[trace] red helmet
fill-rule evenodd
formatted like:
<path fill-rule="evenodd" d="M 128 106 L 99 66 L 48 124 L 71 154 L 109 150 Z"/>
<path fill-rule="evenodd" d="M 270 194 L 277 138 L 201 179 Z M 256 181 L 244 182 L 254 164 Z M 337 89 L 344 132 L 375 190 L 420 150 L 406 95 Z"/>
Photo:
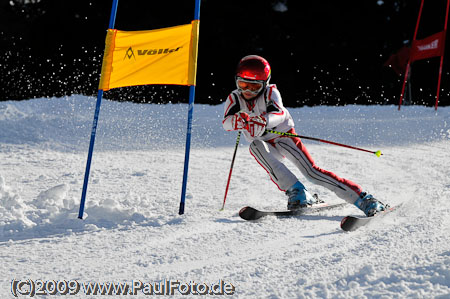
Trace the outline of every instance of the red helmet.
<path fill-rule="evenodd" d="M 241 59 L 237 67 L 236 73 L 236 77 L 238 77 L 249 80 L 263 81 L 266 85 L 271 77 L 271 68 L 268 62 L 262 57 L 255 55 L 249 55 Z"/>

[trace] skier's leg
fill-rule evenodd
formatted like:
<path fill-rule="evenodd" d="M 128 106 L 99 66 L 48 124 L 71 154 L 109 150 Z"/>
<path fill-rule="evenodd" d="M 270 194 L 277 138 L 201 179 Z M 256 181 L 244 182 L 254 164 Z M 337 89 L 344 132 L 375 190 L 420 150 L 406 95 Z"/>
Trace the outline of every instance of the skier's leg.
<path fill-rule="evenodd" d="M 385 210 L 386 206 L 370 194 L 363 192 L 360 186 L 349 180 L 340 177 L 333 173 L 320 168 L 316 166 L 312 158 L 306 148 L 302 143 L 300 138 L 278 138 L 275 142 L 275 147 L 292 162 L 296 165 L 306 178 L 307 178 L 311 181 L 327 188 L 334 192 L 339 197 L 356 206 L 364 212 L 368 216 L 372 216 L 378 212 Z"/>
<path fill-rule="evenodd" d="M 280 161 L 282 157 L 274 147 L 268 143 L 258 140 L 254 140 L 250 145 L 249 149 L 251 154 L 257 161 L 267 172 L 272 180 L 277 186 L 281 191 L 285 191 L 297 182 L 296 176 Z"/>
<path fill-rule="evenodd" d="M 297 177 L 280 161 L 283 158 L 275 147 L 268 143 L 256 140 L 250 144 L 250 152 L 261 166 L 267 171 L 271 179 L 278 187 L 281 191 L 285 191 L 288 198 L 288 209 L 293 210 L 306 205 L 310 205 L 316 202 L 317 198 L 308 193 L 306 189 L 302 183 L 298 181 Z"/>
<path fill-rule="evenodd" d="M 339 197 L 352 204 L 356 202 L 362 191 L 361 187 L 352 181 L 342 178 L 331 172 L 320 168 L 316 165 L 306 148 L 301 141 L 300 138 L 289 138 L 283 137 L 275 139 L 275 147 L 298 168 L 307 179 L 314 183 L 322 186 L 334 192 Z"/>

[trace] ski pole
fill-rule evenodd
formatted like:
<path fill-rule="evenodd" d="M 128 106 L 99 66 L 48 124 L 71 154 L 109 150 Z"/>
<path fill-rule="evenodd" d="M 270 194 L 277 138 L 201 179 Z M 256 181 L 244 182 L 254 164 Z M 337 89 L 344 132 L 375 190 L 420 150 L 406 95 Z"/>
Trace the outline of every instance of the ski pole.
<path fill-rule="evenodd" d="M 236 154 L 240 140 L 241 135 L 241 131 L 239 131 L 238 134 L 235 147 L 233 156 L 230 169 L 227 183 L 225 193 L 222 208 L 219 210 L 223 212 L 225 204 L 229 186 L 233 168 L 236 155 Z"/>
<path fill-rule="evenodd" d="M 339 146 L 357 150 L 366 152 L 374 154 L 379 158 L 382 154 L 383 155 L 380 150 L 376 151 L 372 151 L 365 149 L 352 146 L 339 143 L 321 139 L 312 137 L 304 136 L 299 135 L 285 132 L 280 132 L 268 129 L 266 129 L 266 133 L 267 132 L 284 136 L 293 137 L 298 137 L 304 139 L 316 141 L 320 142 Z"/>

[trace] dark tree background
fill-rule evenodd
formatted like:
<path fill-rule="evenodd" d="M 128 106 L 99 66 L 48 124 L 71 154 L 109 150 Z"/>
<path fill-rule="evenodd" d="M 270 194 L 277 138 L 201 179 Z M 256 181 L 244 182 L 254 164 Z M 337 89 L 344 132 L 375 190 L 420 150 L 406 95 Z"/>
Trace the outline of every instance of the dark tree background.
<path fill-rule="evenodd" d="M 201 13 L 196 103 L 219 104 L 234 87 L 234 70 L 240 58 L 249 54 L 258 54 L 268 59 L 272 67 L 272 83 L 277 83 L 286 106 L 362 104 L 397 104 L 401 89 L 402 77 L 383 65 L 390 55 L 412 40 L 421 0 L 348 0 L 344 1 L 326 0 L 305 1 L 291 0 L 201 0 Z M 98 86 L 106 32 L 113 0 L 0 0 L 0 100 L 16 100 L 77 94 L 96 95 Z M 143 1 L 139 0 L 120 0 L 115 28 L 122 30 L 147 30 L 189 23 L 194 17 L 194 0 Z M 181 86 L 138 86 L 111 90 L 105 93 L 105 97 L 114 100 L 161 103 L 188 101 L 188 88 Z M 411 77 L 412 103 L 432 106 L 435 101 L 439 63 L 439 57 L 413 63 Z M 424 5 L 418 40 L 444 29 L 446 0 L 427 0 Z M 450 55 L 444 58 L 440 105 L 450 105 Z"/>

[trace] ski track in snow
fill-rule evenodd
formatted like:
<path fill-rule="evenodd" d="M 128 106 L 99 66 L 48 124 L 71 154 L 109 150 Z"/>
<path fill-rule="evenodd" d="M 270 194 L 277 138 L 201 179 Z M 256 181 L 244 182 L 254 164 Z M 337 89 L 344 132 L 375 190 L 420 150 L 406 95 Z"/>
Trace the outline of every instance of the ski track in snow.
<path fill-rule="evenodd" d="M 450 180 L 450 107 L 440 107 L 436 113 L 432 108 L 404 106 L 400 112 L 393 106 L 309 107 L 290 109 L 300 134 L 383 151 L 384 156 L 378 158 L 366 153 L 309 142 L 304 143 L 319 166 L 355 181 L 378 198 L 392 205 L 402 204 L 402 208 L 356 232 L 346 233 L 339 229 L 340 220 L 347 214 L 362 215 L 353 205 L 308 216 L 282 219 L 268 217 L 256 222 L 242 221 L 237 214 L 241 206 L 250 205 L 262 209 L 284 209 L 287 201 L 248 152 L 248 142 L 242 141 L 238 151 L 225 209 L 220 212 L 236 137 L 236 132 L 224 132 L 221 127 L 222 106 L 195 105 L 194 122 L 185 215 L 178 215 L 182 179 L 187 105 L 147 105 L 104 101 L 100 115 L 84 219 L 77 220 L 95 99 L 81 96 L 67 98 L 37 99 L 18 102 L 0 102 L 0 286 L 0 298 L 11 298 L 11 279 L 54 280 L 77 280 L 81 282 L 116 282 L 138 280 L 145 282 L 172 280 L 214 283 L 221 280 L 234 284 L 236 292 L 232 298 L 450 298 Z M 304 182 L 309 190 L 329 202 L 342 202 L 327 190 Z M 80 292 L 76 297 L 88 298 Z"/>

